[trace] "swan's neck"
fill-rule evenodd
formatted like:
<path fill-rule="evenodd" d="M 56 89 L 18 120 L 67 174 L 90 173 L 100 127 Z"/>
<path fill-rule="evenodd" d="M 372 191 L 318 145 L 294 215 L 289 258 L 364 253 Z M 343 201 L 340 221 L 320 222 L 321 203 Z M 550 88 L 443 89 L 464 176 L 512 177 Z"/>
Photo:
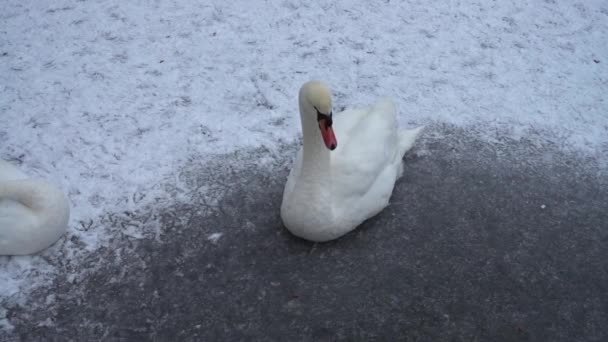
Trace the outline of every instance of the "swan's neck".
<path fill-rule="evenodd" d="M 308 225 L 315 222 L 320 226 L 330 224 L 333 219 L 331 164 L 330 152 L 325 146 L 316 119 L 316 111 L 314 114 L 305 112 L 306 109 L 300 106 L 303 136 L 303 149 L 302 162 L 299 175 L 294 188 L 292 201 L 299 207 L 299 210 L 306 210 L 308 217 Z"/>
<path fill-rule="evenodd" d="M 300 104 L 302 129 L 303 133 L 303 153 L 300 177 L 305 180 L 320 186 L 324 186 L 326 191 L 331 183 L 330 152 L 324 144 L 318 124 L 315 119 L 317 113 L 308 113 L 309 109 Z"/>

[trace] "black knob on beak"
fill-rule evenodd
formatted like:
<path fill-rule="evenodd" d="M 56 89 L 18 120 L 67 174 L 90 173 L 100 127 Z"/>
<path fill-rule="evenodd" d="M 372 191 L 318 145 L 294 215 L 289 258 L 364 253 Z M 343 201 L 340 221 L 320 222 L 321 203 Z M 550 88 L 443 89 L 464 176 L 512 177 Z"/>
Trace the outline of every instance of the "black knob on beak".
<path fill-rule="evenodd" d="M 327 127 L 332 127 L 333 122 L 332 115 L 333 117 L 333 112 L 331 112 L 328 114 L 321 113 L 316 107 L 314 107 L 317 112 L 317 122 L 319 122 L 324 119 Z"/>

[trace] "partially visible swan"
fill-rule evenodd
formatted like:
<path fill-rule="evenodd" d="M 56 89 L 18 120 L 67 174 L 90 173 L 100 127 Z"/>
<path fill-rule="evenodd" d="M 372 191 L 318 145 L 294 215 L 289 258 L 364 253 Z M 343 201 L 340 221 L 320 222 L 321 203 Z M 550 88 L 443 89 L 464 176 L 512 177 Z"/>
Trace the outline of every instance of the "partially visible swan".
<path fill-rule="evenodd" d="M 351 231 L 367 219 L 377 214 L 387 206 L 396 181 L 401 176 L 403 169 L 402 156 L 412 147 L 423 126 L 410 130 L 398 130 L 394 104 L 388 99 L 383 99 L 368 108 L 351 109 L 333 116 L 331 93 L 327 85 L 320 81 L 309 81 L 302 86 L 299 93 L 299 105 L 303 135 L 303 145 L 297 156 L 285 186 L 281 208 L 281 217 L 286 228 L 295 235 L 308 240 L 319 242 L 335 239 Z"/>
<path fill-rule="evenodd" d="M 14 166 L 0 159 L 0 255 L 23 255 L 36 253 L 47 248 L 59 239 L 66 231 L 69 218 L 69 206 L 66 197 L 59 189 L 44 181 L 31 179 Z"/>

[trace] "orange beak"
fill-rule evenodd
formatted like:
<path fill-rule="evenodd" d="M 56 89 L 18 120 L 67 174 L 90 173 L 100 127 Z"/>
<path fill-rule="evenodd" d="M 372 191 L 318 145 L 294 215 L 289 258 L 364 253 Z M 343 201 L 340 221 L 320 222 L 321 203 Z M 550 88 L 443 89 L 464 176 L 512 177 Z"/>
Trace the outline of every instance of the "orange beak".
<path fill-rule="evenodd" d="M 321 132 L 322 137 L 325 144 L 328 149 L 333 150 L 337 147 L 337 141 L 331 124 L 332 124 L 331 118 L 320 118 L 318 121 Z"/>

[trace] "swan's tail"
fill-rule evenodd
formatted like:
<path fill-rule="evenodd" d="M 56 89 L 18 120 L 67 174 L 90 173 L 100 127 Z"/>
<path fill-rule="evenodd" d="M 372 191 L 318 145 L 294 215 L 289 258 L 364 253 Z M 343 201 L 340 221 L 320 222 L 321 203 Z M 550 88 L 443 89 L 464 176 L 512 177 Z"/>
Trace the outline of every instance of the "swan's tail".
<path fill-rule="evenodd" d="M 421 126 L 414 129 L 399 131 L 399 138 L 400 152 L 401 158 L 409 150 L 412 148 L 416 140 L 420 133 L 424 128 L 426 126 Z"/>

